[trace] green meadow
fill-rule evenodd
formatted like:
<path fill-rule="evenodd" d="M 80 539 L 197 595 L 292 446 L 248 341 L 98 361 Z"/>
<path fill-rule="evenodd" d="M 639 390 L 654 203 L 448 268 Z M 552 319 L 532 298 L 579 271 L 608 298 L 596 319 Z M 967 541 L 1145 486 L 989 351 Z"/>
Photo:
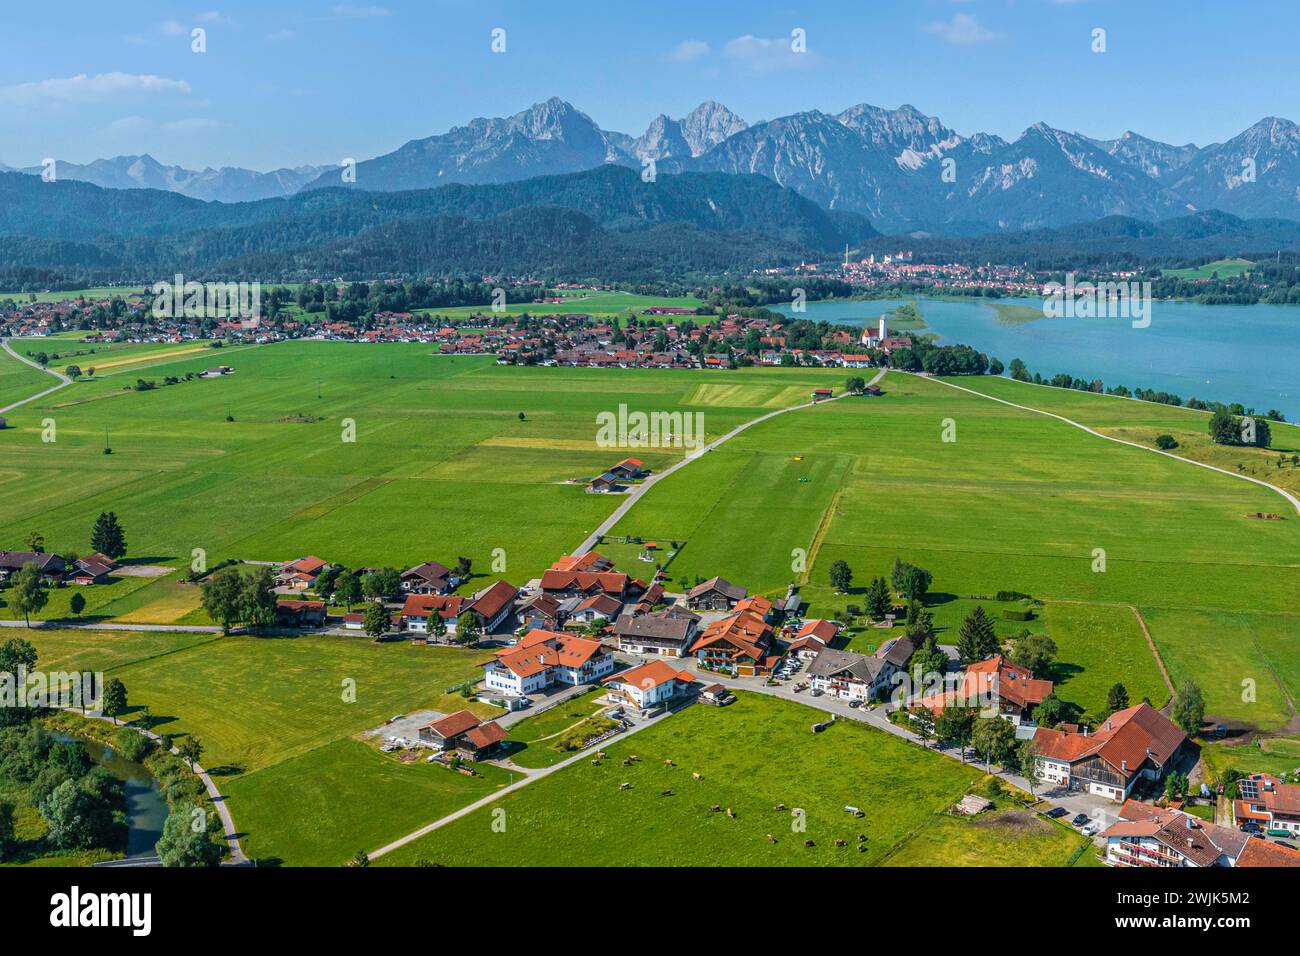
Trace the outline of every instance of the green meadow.
<path fill-rule="evenodd" d="M 1229 278 L 1239 276 L 1248 272 L 1253 268 L 1255 262 L 1239 258 L 1231 258 L 1212 261 L 1199 266 L 1179 269 L 1162 269 L 1162 275 L 1167 278 L 1192 279 L 1206 279 L 1216 276 L 1220 278 Z"/>
<path fill-rule="evenodd" d="M 359 737 L 399 713 L 425 708 L 447 712 L 468 708 L 488 718 L 496 709 L 445 691 L 480 672 L 481 652 L 398 642 L 375 644 L 363 637 L 255 638 L 157 632 L 5 629 L 0 638 L 21 637 L 34 643 L 42 670 L 91 670 L 121 679 L 127 688 L 130 720 L 148 717 L 156 732 L 197 736 L 204 748 L 201 760 L 227 798 L 247 853 L 265 862 L 295 865 L 340 865 L 358 850 L 390 840 L 508 783 L 509 773 L 489 765 L 473 778 L 425 763 L 404 764 Z M 375 795 L 382 794 L 382 813 L 376 809 Z"/>
<path fill-rule="evenodd" d="M 609 757 L 595 765 L 583 759 L 374 861 L 386 865 L 410 865 L 420 860 L 449 865 L 662 866 L 685 865 L 871 865 L 881 862 L 896 846 L 939 821 L 946 810 L 984 776 L 976 769 L 854 721 L 840 721 L 815 736 L 809 727 L 822 716 L 797 703 L 743 692 L 728 708 L 692 707 L 632 737 L 602 747 Z M 858 819 L 844 810 L 845 805 L 860 807 L 866 815 Z M 622 759 L 632 753 L 641 759 L 625 767 Z M 504 831 L 492 825 L 504 810 Z M 803 810 L 803 830 L 791 810 Z M 989 839 L 985 849 L 994 853 L 997 840 Z"/>
<path fill-rule="evenodd" d="M 500 367 L 489 357 L 437 356 L 428 346 L 292 342 L 159 357 L 95 375 L 8 415 L 12 428 L 0 434 L 0 547 L 19 547 L 30 530 L 40 530 L 50 551 L 86 553 L 94 516 L 113 509 L 126 528 L 130 560 L 185 569 L 198 547 L 211 565 L 228 558 L 284 561 L 308 552 L 355 567 L 471 557 L 479 574 L 470 584 L 480 587 L 493 566 L 512 583 L 523 583 L 575 546 L 619 503 L 615 496 L 589 495 L 582 482 L 632 452 L 659 469 L 680 457 L 682 449 L 647 450 L 597 447 L 597 415 L 619 409 L 704 413 L 706 434 L 716 436 L 764 411 L 805 400 L 812 387 L 839 379 L 826 371 L 713 372 L 705 389 L 698 373 Z M 142 588 L 135 582 L 85 594 L 96 615 L 155 606 L 159 615 L 135 614 L 132 621 L 162 623 L 188 620 L 193 607 L 165 589 L 177 587 L 173 576 Z M 232 375 L 134 391 L 134 379 L 199 372 L 219 362 L 236 367 Z M 42 442 L 42 422 L 51 417 L 56 425 L 56 441 Z M 0 369 L 19 365 L 6 355 Z"/>

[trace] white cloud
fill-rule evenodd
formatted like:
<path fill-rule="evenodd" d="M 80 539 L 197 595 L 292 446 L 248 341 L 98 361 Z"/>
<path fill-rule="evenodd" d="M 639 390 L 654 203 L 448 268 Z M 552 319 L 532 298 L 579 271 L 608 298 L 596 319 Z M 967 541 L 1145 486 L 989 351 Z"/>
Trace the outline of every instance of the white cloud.
<path fill-rule="evenodd" d="M 221 124 L 217 120 L 201 117 L 187 117 L 181 119 L 167 122 L 163 124 L 163 128 L 168 131 L 179 132 L 195 131 L 218 128 Z"/>
<path fill-rule="evenodd" d="M 267 39 L 273 41 L 284 41 L 294 38 L 296 35 L 295 31 L 288 29 L 279 29 L 267 35 Z"/>
<path fill-rule="evenodd" d="M 153 75 L 129 74 L 117 72 L 92 75 L 80 74 L 70 77 L 23 83 L 0 87 L 0 103 L 25 104 L 44 102 L 95 102 L 126 94 L 189 94 L 192 88 L 186 81 L 170 79 Z"/>
<path fill-rule="evenodd" d="M 669 54 L 670 59 L 683 62 L 696 60 L 710 53 L 710 47 L 707 42 L 696 40 L 685 40 L 678 44 Z"/>
<path fill-rule="evenodd" d="M 956 45 L 969 45 L 986 43 L 1000 38 L 1001 34 L 989 30 L 982 25 L 973 14 L 956 13 L 951 21 L 930 23 L 924 27 L 926 31 L 938 36 L 946 42 Z"/>
<path fill-rule="evenodd" d="M 791 38 L 762 38 L 747 34 L 728 41 L 723 48 L 723 54 L 728 60 L 757 71 L 804 66 L 813 60 L 813 54 L 806 52 L 795 53 Z"/>
<path fill-rule="evenodd" d="M 159 24 L 159 31 L 165 35 L 174 36 L 188 35 L 190 31 L 177 21 L 173 20 L 169 20 Z"/>

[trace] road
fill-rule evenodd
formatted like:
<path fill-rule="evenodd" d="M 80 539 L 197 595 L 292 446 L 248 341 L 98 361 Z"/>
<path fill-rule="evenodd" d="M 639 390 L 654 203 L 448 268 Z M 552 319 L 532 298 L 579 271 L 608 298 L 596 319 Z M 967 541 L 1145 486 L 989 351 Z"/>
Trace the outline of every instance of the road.
<path fill-rule="evenodd" d="M 839 396 L 819 402 L 811 402 L 779 409 L 744 423 L 702 447 L 695 450 L 663 471 L 652 475 L 630 491 L 618 508 L 588 536 L 572 554 L 581 555 L 593 549 L 601 537 L 609 532 L 645 493 L 658 482 L 689 464 L 704 454 L 710 452 L 749 428 L 783 414 L 839 400 L 848 396 L 846 392 Z M 876 384 L 885 374 L 888 369 L 880 369 L 867 385 Z"/>
<path fill-rule="evenodd" d="M 1135 442 L 1104 434 L 1087 426 L 1058 414 L 1000 399 L 972 389 L 939 379 L 927 376 L 929 380 L 1000 404 L 1053 418 L 1079 429 L 1093 436 L 1193 465 L 1231 477 L 1250 482 L 1272 490 L 1287 500 L 1300 515 L 1300 499 L 1286 490 L 1257 478 L 1180 456 L 1164 450 L 1154 448 Z"/>
<path fill-rule="evenodd" d="M 16 360 L 54 377 L 59 380 L 58 384 L 29 397 L 0 408 L 0 414 L 4 413 L 39 399 L 72 384 L 72 379 L 56 371 L 47 368 L 34 361 L 20 355 L 12 349 L 9 338 L 0 339 L 0 347 Z"/>

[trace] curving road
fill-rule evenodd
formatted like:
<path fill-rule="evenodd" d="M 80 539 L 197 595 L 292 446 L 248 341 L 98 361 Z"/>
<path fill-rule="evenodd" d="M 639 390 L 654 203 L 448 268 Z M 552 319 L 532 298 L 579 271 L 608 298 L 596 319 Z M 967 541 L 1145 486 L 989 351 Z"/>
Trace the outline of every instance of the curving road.
<path fill-rule="evenodd" d="M 623 502 L 591 533 L 572 554 L 579 555 L 585 554 L 594 547 L 601 536 L 609 532 L 615 525 L 653 485 L 684 467 L 702 455 L 713 450 L 753 426 L 783 414 L 844 398 L 849 393 L 843 393 L 835 398 L 820 402 L 809 402 L 776 410 L 744 423 L 702 447 L 695 450 L 663 471 L 652 475 L 630 491 Z M 888 370 L 882 369 L 866 384 L 871 385 L 878 383 Z"/>
<path fill-rule="evenodd" d="M 1018 409 L 1050 417 L 1079 429 L 1093 436 L 1193 465 L 1225 475 L 1253 483 L 1272 490 L 1287 500 L 1300 515 L 1300 498 L 1282 488 L 1259 479 L 1173 454 L 1173 453 L 1101 433 L 1087 426 L 1058 414 L 1000 399 L 972 389 L 929 376 L 924 376 L 927 380 L 989 400 Z"/>
<path fill-rule="evenodd" d="M 72 379 L 58 372 L 42 366 L 38 363 L 20 355 L 12 349 L 9 338 L 0 339 L 0 347 L 11 356 L 20 362 L 53 376 L 59 380 L 58 384 L 29 397 L 0 408 L 0 413 L 4 413 L 39 399 L 71 384 Z"/>

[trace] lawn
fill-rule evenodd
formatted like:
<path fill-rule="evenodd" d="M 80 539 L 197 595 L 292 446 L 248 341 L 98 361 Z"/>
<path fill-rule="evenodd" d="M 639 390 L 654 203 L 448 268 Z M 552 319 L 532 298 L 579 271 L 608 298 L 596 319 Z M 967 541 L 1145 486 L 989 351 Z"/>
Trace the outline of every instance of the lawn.
<path fill-rule="evenodd" d="M 283 762 L 220 784 L 228 798 L 232 815 L 242 833 L 245 852 L 258 859 L 259 865 L 338 866 L 350 859 L 359 850 L 370 850 L 504 787 L 511 777 L 507 771 L 485 764 L 477 767 L 478 776 L 470 777 L 445 767 L 420 761 L 408 764 L 354 739 L 339 739 Z"/>
<path fill-rule="evenodd" d="M 1279 776 L 1295 773 L 1300 767 L 1300 738 L 1275 737 L 1259 739 L 1249 744 L 1240 745 L 1210 744 L 1203 748 L 1202 755 L 1211 781 L 1218 782 L 1226 771 L 1234 769 L 1246 774 L 1264 772 Z"/>
<path fill-rule="evenodd" d="M 511 726 L 507 744 L 519 745 L 511 748 L 510 758 L 513 763 L 525 768 L 539 768 L 553 765 L 572 755 L 573 751 L 559 749 L 554 745 L 569 732 L 579 735 L 593 736 L 598 732 L 591 720 L 603 707 L 604 690 L 597 689 L 576 697 Z"/>
<path fill-rule="evenodd" d="M 1028 810 L 999 806 L 995 809 L 972 818 L 951 814 L 938 814 L 884 860 L 885 866 L 898 867 L 928 866 L 1001 867 L 1019 866 L 1038 867 L 1061 867 L 1069 865 L 1081 849 L 1092 842 L 1069 827 Z"/>
<path fill-rule="evenodd" d="M 1077 705 L 1087 714 L 1104 715 L 1107 711 L 1107 692 L 1116 683 L 1123 683 L 1133 704 L 1148 698 L 1156 708 L 1163 707 L 1170 695 L 1132 609 L 1125 607 L 1060 603 L 1050 603 L 1043 608 L 1042 627 L 1030 627 L 1047 633 L 1057 644 L 1058 653 L 1051 677 L 1056 684 L 1056 693 L 1064 700 Z"/>
<path fill-rule="evenodd" d="M 1256 265 L 1253 261 L 1237 258 L 1229 258 L 1212 261 L 1200 266 L 1177 269 L 1162 269 L 1162 275 L 1166 278 L 1191 279 L 1207 279 L 1216 275 L 1220 278 L 1229 278 L 1238 276 L 1250 271 Z"/>
<path fill-rule="evenodd" d="M 926 826 L 983 776 L 977 770 L 853 721 L 843 721 L 814 736 L 810 725 L 825 716 L 796 703 L 741 692 L 736 703 L 726 708 L 691 707 L 632 737 L 604 746 L 609 757 L 597 766 L 584 759 L 375 861 L 390 865 L 408 865 L 419 859 L 451 865 L 657 865 L 868 865 L 880 862 L 893 847 Z M 492 827 L 496 807 L 504 811 L 505 831 Z M 844 811 L 845 804 L 860 807 L 866 815 L 859 819 Z M 638 754 L 640 761 L 624 767 L 623 757 Z M 804 810 L 802 831 L 792 809 Z M 858 833 L 866 833 L 865 851 L 859 851 Z"/>

